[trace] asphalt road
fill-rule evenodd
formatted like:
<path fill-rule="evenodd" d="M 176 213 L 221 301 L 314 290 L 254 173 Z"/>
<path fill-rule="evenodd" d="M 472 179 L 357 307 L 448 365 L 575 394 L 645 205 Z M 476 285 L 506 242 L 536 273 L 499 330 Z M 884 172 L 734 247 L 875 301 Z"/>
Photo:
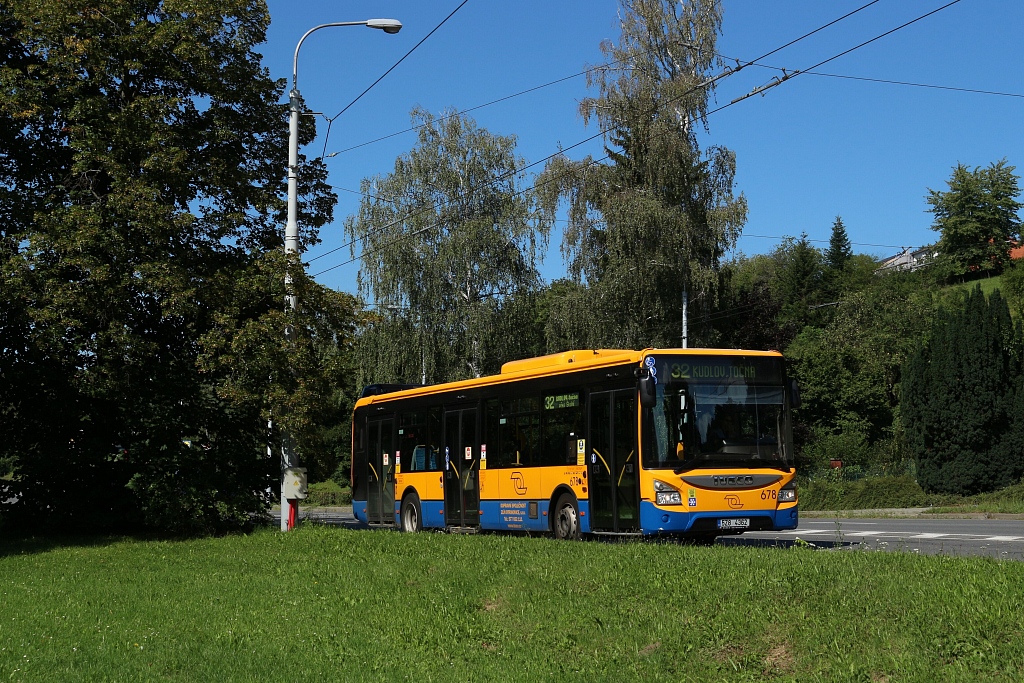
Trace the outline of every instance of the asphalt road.
<path fill-rule="evenodd" d="M 782 532 L 750 532 L 738 537 L 719 539 L 719 543 L 743 545 L 774 545 L 789 546 L 801 540 L 822 548 L 842 547 L 959 556 L 988 556 L 1005 559 L 1024 560 L 1024 519 L 976 519 L 930 518 L 923 516 L 910 518 L 801 518 L 798 530 Z"/>
<path fill-rule="evenodd" d="M 1003 559 L 1024 560 L 1024 519 L 963 519 L 921 516 L 906 518 L 846 518 L 830 517 L 801 519 L 798 529 L 784 532 L 748 532 L 739 536 L 721 537 L 717 540 L 718 545 L 735 546 L 786 547 L 805 542 L 822 549 L 842 548 L 887 551 L 897 551 L 956 556 L 986 556 Z M 351 508 L 300 508 L 300 519 L 349 528 L 367 528 L 353 517 Z"/>

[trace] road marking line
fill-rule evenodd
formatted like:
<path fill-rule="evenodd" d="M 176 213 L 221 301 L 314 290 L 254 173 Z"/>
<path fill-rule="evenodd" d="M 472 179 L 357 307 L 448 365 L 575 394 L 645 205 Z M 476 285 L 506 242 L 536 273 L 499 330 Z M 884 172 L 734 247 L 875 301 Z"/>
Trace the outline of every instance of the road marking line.
<path fill-rule="evenodd" d="M 919 539 L 930 539 L 941 538 L 949 535 L 947 534 L 941 533 L 921 533 L 908 538 Z"/>
<path fill-rule="evenodd" d="M 1024 537 L 1010 536 L 994 536 L 990 537 L 987 537 L 981 540 L 992 541 L 1015 541 L 1024 540 Z"/>
<path fill-rule="evenodd" d="M 861 531 L 859 532 L 851 532 L 843 534 L 849 536 L 870 536 L 879 535 L 885 533 L 890 533 L 892 532 L 876 531 Z"/>
<path fill-rule="evenodd" d="M 803 529 L 799 530 L 792 530 L 788 531 L 780 532 L 781 534 L 790 535 L 813 534 L 829 533 L 832 530 L 826 529 Z"/>

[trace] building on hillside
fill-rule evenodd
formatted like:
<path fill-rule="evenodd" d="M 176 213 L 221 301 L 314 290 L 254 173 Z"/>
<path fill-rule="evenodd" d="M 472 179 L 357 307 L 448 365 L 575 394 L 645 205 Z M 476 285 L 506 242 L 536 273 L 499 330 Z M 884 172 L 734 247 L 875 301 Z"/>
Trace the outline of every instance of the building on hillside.
<path fill-rule="evenodd" d="M 901 271 L 914 271 L 931 263 L 939 254 L 936 245 L 928 245 L 920 248 L 905 247 L 899 254 L 883 260 L 875 272 L 879 274 Z"/>

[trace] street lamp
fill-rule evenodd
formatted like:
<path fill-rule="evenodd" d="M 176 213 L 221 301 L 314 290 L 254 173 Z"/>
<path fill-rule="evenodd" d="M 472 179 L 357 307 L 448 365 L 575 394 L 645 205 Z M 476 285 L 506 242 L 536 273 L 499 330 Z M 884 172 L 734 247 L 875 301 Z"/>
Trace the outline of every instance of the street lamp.
<path fill-rule="evenodd" d="M 307 37 L 318 30 L 329 27 L 362 26 L 381 30 L 388 34 L 396 34 L 402 29 L 402 23 L 394 19 L 371 19 L 362 21 L 329 23 L 316 26 L 309 30 L 299 39 L 294 52 L 292 86 L 289 94 L 290 112 L 289 132 L 287 221 L 285 235 L 285 257 L 299 253 L 299 236 L 297 222 L 298 140 L 298 133 L 300 110 L 300 95 L 297 86 L 297 67 L 300 48 Z M 281 530 L 286 531 L 293 527 L 297 511 L 297 498 L 289 498 L 286 490 L 290 481 L 294 483 L 296 477 L 303 478 L 304 472 L 297 470 L 297 460 L 292 439 L 287 435 L 283 435 L 282 446 Z M 285 279 L 286 291 L 286 311 L 298 310 L 298 296 L 289 292 L 292 282 L 290 271 L 286 269 Z M 288 326 L 285 333 L 288 342 L 294 339 L 292 327 Z"/>

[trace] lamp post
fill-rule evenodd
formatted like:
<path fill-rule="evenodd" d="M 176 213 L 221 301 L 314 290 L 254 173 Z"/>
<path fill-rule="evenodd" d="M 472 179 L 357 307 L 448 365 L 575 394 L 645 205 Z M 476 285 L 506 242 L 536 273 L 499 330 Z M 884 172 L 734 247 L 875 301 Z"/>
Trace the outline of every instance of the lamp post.
<path fill-rule="evenodd" d="M 318 30 L 331 27 L 362 26 L 381 30 L 389 34 L 399 33 L 403 23 L 394 19 L 371 19 L 362 21 L 328 23 L 316 26 L 309 30 L 299 39 L 294 52 L 292 85 L 289 95 L 290 111 L 288 165 L 287 169 L 288 189 L 287 220 L 285 235 L 285 257 L 299 253 L 299 237 L 297 221 L 298 143 L 298 134 L 300 110 L 300 95 L 297 85 L 297 67 L 300 48 L 307 37 Z M 299 488 L 304 488 L 304 470 L 297 468 L 298 460 L 294 447 L 294 442 L 288 434 L 283 434 L 282 439 L 281 463 L 282 469 L 281 500 L 281 531 L 287 531 L 294 527 L 297 515 Z M 285 278 L 286 292 L 286 311 L 298 310 L 298 297 L 290 291 L 292 282 L 290 271 L 286 270 Z M 295 332 L 289 324 L 285 331 L 286 340 L 293 341 Z"/>

